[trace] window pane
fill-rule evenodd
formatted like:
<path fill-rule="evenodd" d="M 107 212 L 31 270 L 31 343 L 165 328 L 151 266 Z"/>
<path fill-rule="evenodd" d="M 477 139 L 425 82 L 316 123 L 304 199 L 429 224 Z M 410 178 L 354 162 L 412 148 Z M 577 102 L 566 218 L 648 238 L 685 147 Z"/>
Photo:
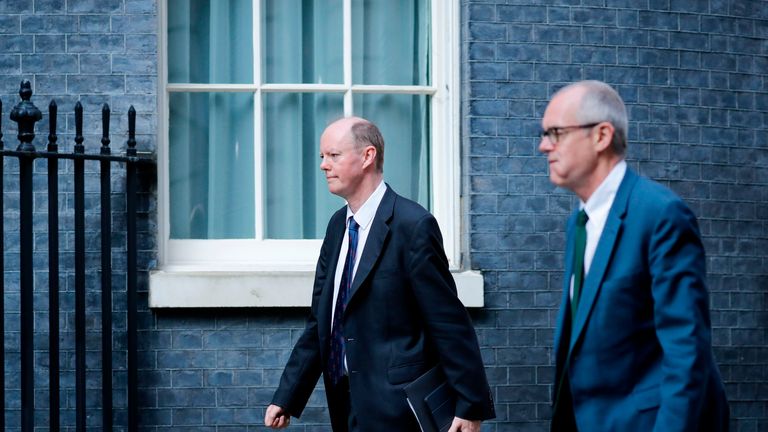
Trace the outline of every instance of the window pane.
<path fill-rule="evenodd" d="M 357 114 L 374 122 L 380 129 L 385 141 L 384 179 L 398 193 L 416 201 L 426 208 L 430 210 L 430 184 L 429 161 L 430 157 L 429 106 L 429 98 L 423 95 L 383 94 L 359 94 L 354 97 L 354 110 Z"/>
<path fill-rule="evenodd" d="M 252 83 L 253 79 L 252 8 L 250 0 L 168 0 L 168 79 L 170 83 Z"/>
<path fill-rule="evenodd" d="M 274 0 L 263 2 L 262 16 L 264 21 L 262 37 L 263 53 L 262 58 L 264 83 L 330 83 L 339 84 L 343 82 L 342 31 L 342 0 Z"/>
<path fill-rule="evenodd" d="M 325 178 L 319 167 L 319 138 L 328 123 L 343 116 L 343 98 L 342 94 L 284 93 L 267 93 L 264 97 L 264 121 L 265 221 L 265 237 L 272 239 L 316 239 L 324 236 L 328 220 L 334 211 L 341 207 L 345 202 L 329 192 Z"/>
<path fill-rule="evenodd" d="M 254 164 L 253 141 L 254 120 L 253 93 L 170 93 L 169 143 L 169 160 L 171 239 L 238 239 L 255 237 L 254 220 Z"/>
<path fill-rule="evenodd" d="M 428 0 L 352 0 L 352 49 L 353 83 L 358 84 L 385 85 L 429 85 L 430 13 Z"/>

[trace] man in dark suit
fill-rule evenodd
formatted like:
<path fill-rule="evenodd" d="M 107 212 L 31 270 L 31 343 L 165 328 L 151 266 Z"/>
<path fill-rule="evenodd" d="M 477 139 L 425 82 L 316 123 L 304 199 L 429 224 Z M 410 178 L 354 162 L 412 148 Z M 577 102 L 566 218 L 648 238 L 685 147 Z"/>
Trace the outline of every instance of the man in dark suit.
<path fill-rule="evenodd" d="M 322 134 L 320 142 L 321 169 L 325 172 L 330 192 L 345 199 L 348 204 L 331 216 L 316 269 L 311 311 L 305 331 L 295 345 L 271 404 L 266 410 L 265 425 L 275 428 L 287 427 L 291 416 L 300 416 L 321 374 L 324 382 L 333 431 L 419 431 L 419 426 L 409 408 L 403 388 L 436 364 L 440 365 L 457 396 L 455 415 L 450 431 L 479 431 L 481 420 L 494 417 L 494 409 L 475 333 L 466 309 L 459 300 L 443 249 L 440 231 L 434 217 L 418 204 L 398 195 L 383 182 L 383 139 L 377 127 L 365 119 L 350 117 L 333 122 Z"/>
<path fill-rule="evenodd" d="M 712 353 L 708 295 L 705 285 L 705 256 L 695 216 L 679 197 L 658 183 L 637 175 L 624 161 L 627 144 L 627 115 L 623 101 L 614 89 L 599 81 L 584 81 L 569 85 L 556 93 L 544 112 L 540 150 L 548 156 L 550 181 L 573 192 L 580 198 L 580 207 L 568 220 L 563 294 L 555 335 L 556 367 L 552 431 L 658 431 L 727 431 L 729 414 L 722 381 Z"/>

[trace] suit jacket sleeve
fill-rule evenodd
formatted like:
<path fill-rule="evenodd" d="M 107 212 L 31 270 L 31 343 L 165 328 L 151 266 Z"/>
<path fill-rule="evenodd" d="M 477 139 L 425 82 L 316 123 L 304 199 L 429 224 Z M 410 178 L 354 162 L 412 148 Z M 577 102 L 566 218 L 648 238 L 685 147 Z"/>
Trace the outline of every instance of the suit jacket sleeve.
<path fill-rule="evenodd" d="M 323 244 L 316 268 L 311 311 L 305 329 L 294 347 L 281 377 L 280 384 L 273 397 L 272 403 L 286 409 L 291 416 L 300 417 L 322 372 L 322 368 L 317 311 L 327 273 L 326 260 L 329 254 L 330 242 L 326 239 Z"/>
<path fill-rule="evenodd" d="M 678 431 L 697 430 L 706 391 L 707 380 L 711 373 L 711 340 L 708 298 L 704 280 L 705 274 L 705 257 L 695 217 L 687 206 L 679 200 L 673 200 L 659 215 L 649 242 L 648 252 L 654 307 L 656 333 L 663 350 L 661 394 L 661 402 L 655 427 L 656 431 Z"/>
<path fill-rule="evenodd" d="M 414 293 L 426 326 L 428 335 L 438 352 L 441 365 L 450 383 L 457 393 L 456 416 L 466 419 L 481 420 L 495 417 L 494 407 L 482 360 L 476 335 L 469 316 L 464 306 L 458 298 L 454 281 L 448 266 L 448 262 L 443 249 L 440 231 L 436 221 L 432 215 L 427 215 L 419 220 L 414 227 L 407 265 Z"/>

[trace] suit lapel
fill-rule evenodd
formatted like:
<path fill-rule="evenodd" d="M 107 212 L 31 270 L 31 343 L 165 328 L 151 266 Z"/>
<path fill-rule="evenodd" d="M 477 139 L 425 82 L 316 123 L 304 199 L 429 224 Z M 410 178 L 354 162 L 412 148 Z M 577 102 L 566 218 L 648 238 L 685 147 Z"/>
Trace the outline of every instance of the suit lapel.
<path fill-rule="evenodd" d="M 334 286 L 336 269 L 339 258 L 340 251 L 346 227 L 345 222 L 346 210 L 346 206 L 336 212 L 332 218 L 333 222 L 330 223 L 329 233 L 327 235 L 331 245 L 328 251 L 328 256 L 324 257 L 326 268 L 325 281 L 322 290 L 320 302 L 321 306 L 318 310 L 318 332 L 322 340 L 320 345 L 323 350 L 328 346 L 327 338 L 330 336 L 332 318 L 331 317 L 334 294 Z"/>
<path fill-rule="evenodd" d="M 570 308 L 570 284 L 572 271 L 574 240 L 573 232 L 575 225 L 576 211 L 569 218 L 567 224 L 567 229 L 565 257 L 565 266 L 563 276 L 563 286 L 561 302 L 561 306 L 558 313 L 557 324 L 555 330 L 555 335 L 554 344 L 556 355 L 561 345 L 561 337 L 567 337 L 571 332 L 564 332 L 566 325 L 570 328 L 570 324 L 565 321 L 570 315 L 566 313 L 568 308 Z"/>
<path fill-rule="evenodd" d="M 632 170 L 628 168 L 611 207 L 605 226 L 601 235 L 589 270 L 583 284 L 578 308 L 573 325 L 569 351 L 573 349 L 575 344 L 584 328 L 597 297 L 609 263 L 620 235 L 624 218 L 626 214 L 629 197 L 638 177 Z"/>
<path fill-rule="evenodd" d="M 348 305 L 352 303 L 363 282 L 367 279 L 372 269 L 379 258 L 384 246 L 385 241 L 389 234 L 389 223 L 393 214 L 396 195 L 387 184 L 387 189 L 380 203 L 375 216 L 372 222 L 371 230 L 367 238 L 350 291 L 349 296 Z"/>

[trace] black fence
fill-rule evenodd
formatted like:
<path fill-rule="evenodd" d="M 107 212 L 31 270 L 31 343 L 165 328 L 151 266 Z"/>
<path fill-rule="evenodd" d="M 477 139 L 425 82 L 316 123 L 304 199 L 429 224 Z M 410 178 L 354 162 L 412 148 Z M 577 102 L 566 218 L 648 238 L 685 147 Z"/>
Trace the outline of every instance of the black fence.
<path fill-rule="evenodd" d="M 112 164 L 125 164 L 126 194 L 126 265 L 125 272 L 127 310 L 121 318 L 126 320 L 126 342 L 116 349 L 127 356 L 127 413 L 122 430 L 137 431 L 137 243 L 136 218 L 137 166 L 154 161 L 137 155 L 135 135 L 136 113 L 132 105 L 128 112 L 128 136 L 125 154 L 112 154 L 110 147 L 110 107 L 104 103 L 102 110 L 102 134 L 100 154 L 86 154 L 83 142 L 83 108 L 79 101 L 74 107 L 75 132 L 73 153 L 59 152 L 57 141 L 57 106 L 55 101 L 50 101 L 48 145 L 45 151 L 38 151 L 33 144 L 35 123 L 44 117 L 31 101 L 32 91 L 29 81 L 22 81 L 19 93 L 22 100 L 10 111 L 10 119 L 18 123 L 18 146 L 15 150 L 5 149 L 2 137 L 2 101 L 0 101 L 0 152 L 3 158 L 0 169 L 0 209 L 4 209 L 4 158 L 18 158 L 19 182 L 19 246 L 20 360 L 20 424 L 22 432 L 33 432 L 35 427 L 34 286 L 35 268 L 33 258 L 35 240 L 33 230 L 34 161 L 39 159 L 47 161 L 48 233 L 48 308 L 49 344 L 48 348 L 49 376 L 49 425 L 51 432 L 61 429 L 60 372 L 60 300 L 59 193 L 59 161 L 72 160 L 74 191 L 74 277 L 75 431 L 86 431 L 86 290 L 94 288 L 86 286 L 85 167 L 85 161 L 98 161 L 100 182 L 101 284 L 101 401 L 103 430 L 112 431 L 114 426 L 113 391 L 113 318 L 112 293 L 113 289 L 111 175 Z M 0 351 L 0 430 L 6 430 L 6 393 L 5 348 Z M 0 274 L 5 275 L 4 216 L 0 221 L 0 244 L 4 247 L 0 257 Z M 0 312 L 5 310 L 5 277 L 0 277 Z M 0 319 L 0 340 L 5 345 L 5 320 Z"/>

